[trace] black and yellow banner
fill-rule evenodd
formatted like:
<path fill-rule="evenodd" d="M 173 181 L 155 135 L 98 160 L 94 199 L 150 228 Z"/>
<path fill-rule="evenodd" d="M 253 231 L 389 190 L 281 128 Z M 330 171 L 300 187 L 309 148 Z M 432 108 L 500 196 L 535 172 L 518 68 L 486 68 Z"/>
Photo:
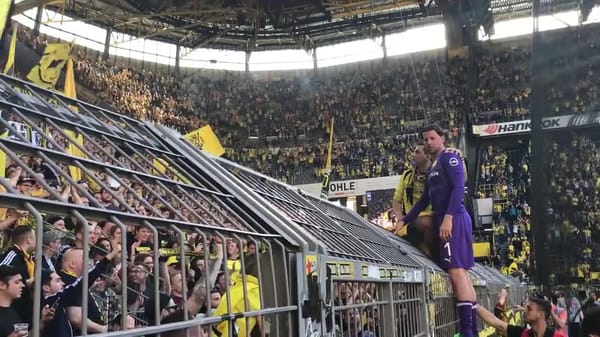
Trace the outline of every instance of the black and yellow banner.
<path fill-rule="evenodd" d="M 225 152 L 225 150 L 222 146 L 218 138 L 212 129 L 210 125 L 207 125 L 202 127 L 183 136 L 184 140 L 185 139 L 197 147 L 209 153 L 218 157 L 222 156 Z"/>
<path fill-rule="evenodd" d="M 27 76 L 27 79 L 39 86 L 48 89 L 54 88 L 60 76 L 62 71 L 70 56 L 71 47 L 71 43 L 50 43 L 46 45 L 45 50 L 39 61 L 30 71 Z"/>
<path fill-rule="evenodd" d="M 329 193 L 329 187 L 331 168 L 332 154 L 333 146 L 334 124 L 334 120 L 335 119 L 331 118 L 329 143 L 328 144 L 328 150 L 325 168 L 321 171 L 322 178 L 321 195 L 323 198 L 327 198 Z"/>
<path fill-rule="evenodd" d="M 72 57 L 69 56 L 66 64 L 66 68 L 64 88 L 63 92 L 65 96 L 73 99 L 77 99 L 76 85 L 74 73 L 74 67 Z M 70 109 L 75 112 L 78 112 L 78 108 L 75 106 L 69 106 Z"/>
<path fill-rule="evenodd" d="M 14 75 L 14 65 L 16 49 L 17 35 L 17 26 L 15 23 L 12 33 L 11 41 L 7 58 L 3 73 L 8 74 L 12 76 Z"/>

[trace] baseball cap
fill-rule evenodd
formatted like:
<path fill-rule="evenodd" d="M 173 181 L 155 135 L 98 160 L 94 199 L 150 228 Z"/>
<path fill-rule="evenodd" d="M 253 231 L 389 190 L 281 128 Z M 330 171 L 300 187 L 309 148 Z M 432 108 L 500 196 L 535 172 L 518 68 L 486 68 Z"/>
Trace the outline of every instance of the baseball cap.
<path fill-rule="evenodd" d="M 18 185 L 29 182 L 33 184 L 36 183 L 36 180 L 32 178 L 28 177 L 20 177 L 17 182 L 17 186 Z"/>

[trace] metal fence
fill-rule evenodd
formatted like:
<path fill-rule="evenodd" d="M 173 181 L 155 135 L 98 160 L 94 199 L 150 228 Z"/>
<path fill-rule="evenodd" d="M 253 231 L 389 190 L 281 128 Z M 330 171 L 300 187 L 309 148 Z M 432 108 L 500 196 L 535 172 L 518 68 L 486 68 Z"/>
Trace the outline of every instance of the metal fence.
<path fill-rule="evenodd" d="M 0 76 L 0 152 L 0 162 L 8 175 L 0 182 L 6 193 L 0 193 L 0 209 L 18 218 L 10 226 L 32 225 L 37 236 L 35 269 L 32 289 L 32 313 L 40 313 L 43 306 L 50 303 L 62 312 L 66 306 L 78 307 L 66 299 L 74 294 L 72 290 L 50 294 L 42 284 L 44 258 L 66 257 L 79 251 L 82 261 L 77 290 L 81 297 L 82 318 L 97 311 L 102 319 L 75 326 L 84 333 L 101 332 L 108 336 L 146 336 L 159 333 L 177 335 L 194 328 L 219 336 L 241 336 L 253 330 L 262 336 L 353 336 L 362 331 L 379 337 L 452 336 L 457 332 L 456 308 L 448 275 L 407 242 L 371 224 L 357 214 L 232 163 L 203 154 L 170 129 L 141 122 L 31 86 L 8 77 Z M 510 284 L 514 303 L 525 295 L 518 283 L 480 265 L 472 272 L 480 302 L 489 308 L 500 289 Z M 57 231 L 69 237 L 67 250 L 50 245 L 49 234 Z M 33 315 L 31 336 L 40 336 L 40 315 Z M 105 267 L 100 274 L 93 265 Z M 109 263 L 103 260 L 105 255 L 113 260 Z"/>
<path fill-rule="evenodd" d="M 72 238 L 71 248 L 81 248 L 82 271 L 91 265 L 99 246 L 98 235 L 108 238 L 109 250 L 122 246 L 120 254 L 98 281 L 115 284 L 116 294 L 111 297 L 120 311 L 106 310 L 97 323 L 85 320 L 77 328 L 82 334 L 115 330 L 109 335 L 147 335 L 170 329 L 200 326 L 207 331 L 214 329 L 231 336 L 234 328 L 260 326 L 262 335 L 289 336 L 297 333 L 301 313 L 297 292 L 304 282 L 296 282 L 296 257 L 305 245 L 283 232 L 286 226 L 277 219 L 251 209 L 223 187 L 215 177 L 198 170 L 197 164 L 167 145 L 154 131 L 138 121 L 79 102 L 65 102 L 65 98 L 3 76 L 0 82 L 0 125 L 4 131 L 0 143 L 4 166 L 17 178 L 2 179 L 1 184 L 8 193 L 0 193 L 0 206 L 21 216 L 15 226 L 32 225 L 37 236 L 36 259 L 34 280 L 42 280 L 42 252 L 51 249 L 44 244 L 49 231 L 62 231 Z M 81 276 L 81 298 L 88 299 L 92 292 L 109 297 L 87 273 L 83 272 Z M 34 288 L 24 290 L 33 294 L 33 312 L 38 313 L 46 302 L 41 282 L 34 282 Z M 180 322 L 170 326 L 153 326 L 170 311 L 181 312 Z M 177 288 L 182 298 L 178 306 L 170 306 L 160 298 Z M 86 299 L 80 302 L 83 318 L 93 311 L 103 311 L 104 306 L 91 307 Z M 215 283 L 222 286 L 217 292 L 226 299 L 215 305 L 210 301 Z M 40 335 L 40 315 L 33 315 L 31 336 Z M 62 305 L 72 293 L 59 293 L 56 310 L 63 311 Z M 49 220 L 61 216 L 67 228 L 59 228 Z M 187 320 L 204 313 L 199 320 Z M 65 252 L 63 258 L 73 253 Z"/>

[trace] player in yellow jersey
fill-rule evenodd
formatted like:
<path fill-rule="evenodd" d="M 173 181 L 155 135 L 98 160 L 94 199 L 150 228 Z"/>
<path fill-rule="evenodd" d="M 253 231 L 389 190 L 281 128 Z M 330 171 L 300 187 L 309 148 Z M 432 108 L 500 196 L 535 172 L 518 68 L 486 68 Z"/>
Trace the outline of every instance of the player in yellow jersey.
<path fill-rule="evenodd" d="M 413 157 L 413 165 L 404 171 L 396 188 L 393 199 L 393 208 L 397 219 L 401 219 L 413 206 L 420 198 L 424 190 L 428 170 L 431 165 L 431 161 L 429 155 L 425 153 L 424 145 L 421 143 L 416 145 L 412 153 Z M 403 228 L 393 228 L 397 235 L 408 237 L 406 238 L 417 246 L 422 252 L 431 258 L 437 258 L 437 243 L 433 225 L 433 212 L 430 205 L 425 210 L 421 212 L 415 222 Z"/>

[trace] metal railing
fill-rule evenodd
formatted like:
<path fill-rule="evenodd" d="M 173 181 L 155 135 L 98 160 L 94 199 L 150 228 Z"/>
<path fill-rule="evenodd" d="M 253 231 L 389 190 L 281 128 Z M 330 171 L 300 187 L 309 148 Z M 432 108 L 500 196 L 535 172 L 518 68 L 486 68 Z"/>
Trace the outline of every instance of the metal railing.
<path fill-rule="evenodd" d="M 33 289 L 25 289 L 35 294 L 42 294 L 42 264 L 45 232 L 55 226 L 46 223 L 50 215 L 63 217 L 76 227 L 89 228 L 93 231 L 82 230 L 70 248 L 81 248 L 82 262 L 78 269 L 85 270 L 91 263 L 97 238 L 92 229 L 100 223 L 112 223 L 116 229 L 100 235 L 110 236 L 115 247 L 119 244 L 123 247 L 105 275 L 99 278 L 105 282 L 118 281 L 120 319 L 109 321 L 108 313 L 96 321 L 84 319 L 74 327 L 83 335 L 100 332 L 110 335 L 148 335 L 167 331 L 202 327 L 228 335 L 240 327 L 257 328 L 262 336 L 290 336 L 298 330 L 299 305 L 295 281 L 295 257 L 303 248 L 289 236 L 281 237 L 264 214 L 257 213 L 224 189 L 218 179 L 201 171 L 183 154 L 169 147 L 150 128 L 138 121 L 48 92 L 7 77 L 0 78 L 0 128 L 7 131 L 6 137 L 0 138 L 0 146 L 10 170 L 19 170 L 20 177 L 0 181 L 7 193 L 0 194 L 0 206 L 17 211 L 29 218 L 22 222 L 36 227 L 37 245 Z M 81 279 L 81 317 L 92 317 L 101 309 L 88 306 L 89 289 L 103 293 L 85 271 L 78 275 Z M 54 304 L 56 310 L 63 311 L 66 295 L 59 291 L 57 303 L 45 303 L 47 296 L 33 295 L 33 313 L 39 313 L 45 304 Z M 162 295 L 173 296 L 176 292 L 182 297 L 177 307 L 171 307 L 161 301 Z M 205 316 L 189 322 L 159 325 L 161 318 L 169 319 L 169 309 L 182 317 L 171 314 L 170 319 L 186 321 L 197 316 Z M 40 314 L 33 315 L 30 336 L 40 336 Z M 216 303 L 211 302 L 211 294 L 218 293 L 226 299 Z M 148 253 L 149 259 L 142 263 L 136 263 L 136 256 Z M 70 272 L 58 264 L 57 271 Z M 175 259 L 167 269 L 167 258 Z M 194 269 L 192 262 L 203 266 Z M 76 319 L 66 314 L 73 324 Z"/>
<path fill-rule="evenodd" d="M 361 331 L 388 337 L 453 336 L 457 330 L 455 303 L 448 275 L 404 240 L 382 230 L 347 209 L 307 195 L 291 187 L 227 161 L 210 157 L 198 150 L 170 129 L 142 122 L 52 93 L 0 74 L 0 132 L 0 150 L 5 157 L 6 179 L 1 179 L 0 207 L 16 217 L 5 232 L 8 236 L 15 226 L 31 225 L 36 234 L 35 267 L 32 286 L 25 289 L 33 294 L 31 336 L 40 336 L 42 323 L 46 329 L 53 324 L 39 315 L 45 305 L 53 305 L 85 335 L 101 331 L 107 336 L 185 335 L 186 331 L 197 329 L 220 336 L 240 336 L 254 329 L 262 336 L 350 336 Z M 517 303 L 526 294 L 517 282 L 481 265 L 472 271 L 480 304 L 490 307 L 501 288 L 511 285 L 511 302 Z M 45 260 L 61 256 L 68 261 L 74 253 L 82 256 L 78 269 L 56 263 L 58 272 L 78 273 L 79 278 L 61 291 L 50 292 L 44 285 L 48 270 L 41 270 Z M 47 241 L 48 231 L 64 231 L 70 239 L 66 248 L 58 249 Z M 81 323 L 66 308 L 81 307 Z M 68 299 L 74 294 L 72 287 L 82 299 L 78 304 Z M 65 227 L 53 219 L 64 216 Z M 91 294 L 103 302 L 89 301 Z M 100 273 L 93 266 L 105 268 Z"/>

